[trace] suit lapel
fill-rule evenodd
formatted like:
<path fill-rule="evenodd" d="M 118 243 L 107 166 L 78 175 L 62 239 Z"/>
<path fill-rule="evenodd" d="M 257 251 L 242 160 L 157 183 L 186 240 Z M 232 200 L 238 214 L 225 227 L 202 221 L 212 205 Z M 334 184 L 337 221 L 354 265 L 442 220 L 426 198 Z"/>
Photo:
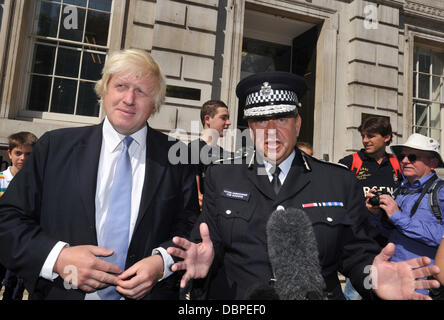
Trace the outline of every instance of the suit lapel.
<path fill-rule="evenodd" d="M 80 197 L 85 209 L 85 213 L 87 217 L 89 225 L 95 226 L 95 200 L 97 180 L 98 167 L 102 141 L 102 129 L 103 123 L 100 125 L 92 127 L 91 133 L 88 132 L 80 142 L 73 150 L 73 156 L 74 164 L 76 167 L 76 175 L 78 179 L 78 183 L 77 190 L 79 190 Z M 96 232 L 94 232 L 94 233 L 96 237 Z"/>
<path fill-rule="evenodd" d="M 135 227 L 135 231 L 148 210 L 153 198 L 157 192 L 158 188 L 166 169 L 167 161 L 166 155 L 168 154 L 168 151 L 162 150 L 166 148 L 159 140 L 154 137 L 154 130 L 148 126 L 146 146 L 146 158 L 145 175 L 139 211 Z"/>

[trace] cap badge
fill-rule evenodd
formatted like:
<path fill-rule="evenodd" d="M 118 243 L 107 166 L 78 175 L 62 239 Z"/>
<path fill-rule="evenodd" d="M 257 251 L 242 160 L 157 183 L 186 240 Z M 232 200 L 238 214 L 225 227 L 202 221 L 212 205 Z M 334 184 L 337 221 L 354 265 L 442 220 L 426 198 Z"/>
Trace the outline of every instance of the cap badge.
<path fill-rule="evenodd" d="M 260 94 L 263 95 L 267 96 L 271 94 L 271 89 L 272 91 L 271 87 L 268 82 L 264 82 L 262 88 L 261 86 Z"/>

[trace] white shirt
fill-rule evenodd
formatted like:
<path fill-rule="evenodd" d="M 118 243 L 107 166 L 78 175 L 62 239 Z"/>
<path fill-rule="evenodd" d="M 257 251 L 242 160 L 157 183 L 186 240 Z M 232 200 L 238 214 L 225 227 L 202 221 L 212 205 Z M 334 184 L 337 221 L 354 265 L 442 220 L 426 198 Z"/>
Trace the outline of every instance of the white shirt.
<path fill-rule="evenodd" d="M 96 217 L 96 227 L 97 237 L 99 244 L 102 236 L 104 223 L 108 212 L 111 190 L 113 184 L 114 174 L 118 158 L 123 147 L 123 140 L 125 136 L 117 132 L 112 126 L 106 117 L 103 126 L 103 135 L 99 161 L 95 201 Z M 129 236 L 129 243 L 130 243 L 136 221 L 138 216 L 145 175 L 146 159 L 146 148 L 147 126 L 145 126 L 130 136 L 134 139 L 128 150 L 131 161 L 133 179 L 132 183 L 131 206 L 131 212 Z M 68 244 L 60 240 L 53 248 L 46 260 L 40 272 L 40 276 L 51 281 L 57 278 L 58 274 L 53 273 L 53 268 L 60 252 Z M 164 275 L 162 279 L 167 278 L 171 273 L 170 268 L 174 261 L 164 248 L 155 248 L 152 254 L 160 252 L 164 260 Z M 85 299 L 99 299 L 98 294 L 96 292 L 86 295 Z"/>
<path fill-rule="evenodd" d="M 3 174 L 3 178 L 1 179 L 0 180 L 0 196 L 2 195 L 1 192 L 6 190 L 14 176 L 12 174 L 10 170 L 12 168 L 9 166 L 5 171 L 1 172 Z"/>
<path fill-rule="evenodd" d="M 293 150 L 291 154 L 283 161 L 277 166 L 281 169 L 281 171 L 279 175 L 279 180 L 281 181 L 281 185 L 283 185 L 286 178 L 291 168 L 291 165 L 295 157 L 295 151 Z M 273 166 L 271 163 L 270 163 L 264 158 L 264 166 L 270 181 L 271 182 L 273 178 L 272 172 L 271 174 L 270 171 Z"/>

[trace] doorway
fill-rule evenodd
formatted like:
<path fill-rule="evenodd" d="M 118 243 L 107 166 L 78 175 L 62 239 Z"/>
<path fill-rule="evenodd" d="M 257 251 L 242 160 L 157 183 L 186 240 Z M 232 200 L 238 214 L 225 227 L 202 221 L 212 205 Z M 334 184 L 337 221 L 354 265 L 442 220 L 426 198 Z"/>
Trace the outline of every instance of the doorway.
<path fill-rule="evenodd" d="M 303 76 L 306 80 L 308 87 L 307 93 L 303 97 L 299 97 L 302 104 L 301 116 L 303 120 L 300 135 L 298 140 L 313 143 L 313 126 L 315 89 L 316 45 L 319 33 L 319 25 L 284 16 L 277 13 L 268 13 L 252 9 L 247 6 L 245 10 L 242 47 L 241 68 L 240 80 L 256 72 L 277 71 L 291 72 Z M 243 106 L 239 102 L 237 128 L 243 130 L 247 128 L 247 124 L 243 117 Z"/>

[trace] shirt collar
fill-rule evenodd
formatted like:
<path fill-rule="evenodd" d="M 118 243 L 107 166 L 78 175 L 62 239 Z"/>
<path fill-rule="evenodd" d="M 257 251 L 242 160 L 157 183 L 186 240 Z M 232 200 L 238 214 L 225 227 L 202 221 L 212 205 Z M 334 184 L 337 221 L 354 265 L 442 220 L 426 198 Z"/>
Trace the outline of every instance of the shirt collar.
<path fill-rule="evenodd" d="M 119 146 L 122 141 L 125 137 L 125 135 L 121 134 L 115 130 L 109 121 L 107 117 L 105 117 L 103 128 L 103 137 L 105 145 L 107 151 L 111 153 L 115 151 Z M 136 132 L 131 135 L 131 136 L 137 144 L 139 146 L 143 148 L 146 146 L 147 128 L 147 124 L 140 129 Z"/>
<path fill-rule="evenodd" d="M 291 167 L 291 165 L 295 157 L 295 150 L 293 150 L 291 154 L 283 161 L 277 166 L 281 169 L 281 173 L 286 177 Z M 264 160 L 264 166 L 267 172 L 269 174 L 271 167 L 274 166 L 265 159 Z"/>
<path fill-rule="evenodd" d="M 405 187 L 413 189 L 422 188 L 432 176 L 436 174 L 437 173 L 433 172 L 419 179 L 414 181 L 412 185 L 410 185 L 408 180 L 407 179 L 403 180 L 402 184 L 400 185 L 403 187 Z"/>
<path fill-rule="evenodd" d="M 376 160 L 368 155 L 365 151 L 365 149 L 361 149 L 360 152 L 358 152 L 362 160 L 368 161 L 372 161 L 376 162 Z M 381 165 L 385 163 L 389 162 L 389 154 L 386 152 L 385 151 L 384 157 L 380 164 Z"/>
<path fill-rule="evenodd" d="M 11 168 L 11 166 L 9 166 L 4 172 L 3 170 L 3 174 L 5 178 L 5 179 L 8 183 L 12 180 L 14 176 L 12 174 L 10 170 Z"/>

